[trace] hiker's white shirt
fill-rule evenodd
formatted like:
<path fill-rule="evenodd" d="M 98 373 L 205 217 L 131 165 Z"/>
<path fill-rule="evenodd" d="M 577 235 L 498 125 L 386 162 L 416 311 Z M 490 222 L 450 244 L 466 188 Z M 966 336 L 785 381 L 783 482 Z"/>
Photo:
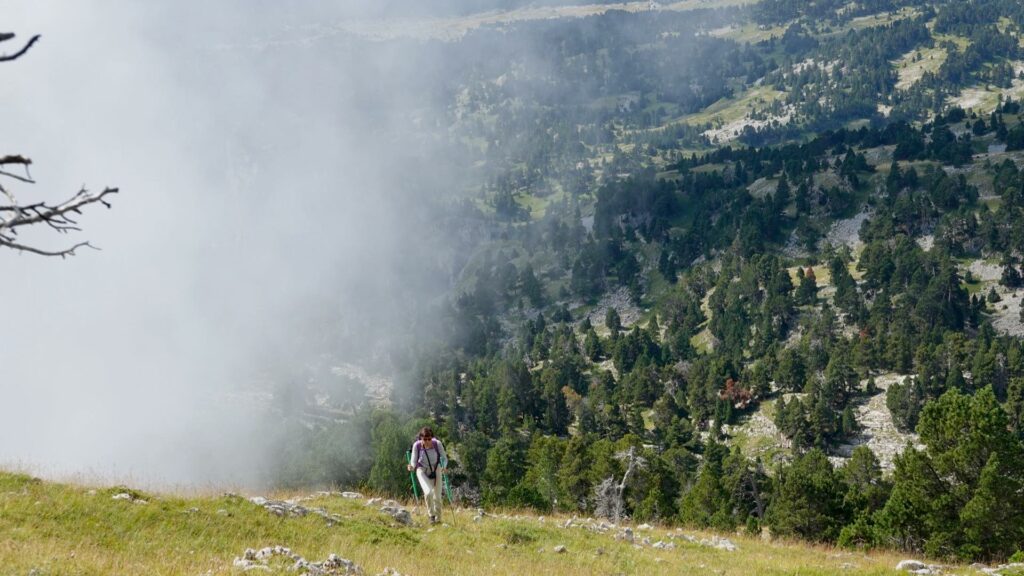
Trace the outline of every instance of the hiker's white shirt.
<path fill-rule="evenodd" d="M 443 445 L 439 439 L 432 438 L 432 448 L 424 448 L 422 440 L 417 440 L 414 444 L 410 456 L 410 465 L 417 469 L 422 467 L 431 470 L 438 468 L 446 468 L 448 463 L 448 459 Z"/>
<path fill-rule="evenodd" d="M 440 519 L 443 490 L 443 480 L 439 469 L 447 467 L 448 459 L 442 443 L 435 437 L 430 448 L 425 448 L 422 441 L 418 440 L 414 445 L 410 458 L 410 465 L 414 467 L 417 480 L 423 492 L 429 515 Z M 428 474 L 432 470 L 436 472 L 434 480 L 429 478 Z"/>

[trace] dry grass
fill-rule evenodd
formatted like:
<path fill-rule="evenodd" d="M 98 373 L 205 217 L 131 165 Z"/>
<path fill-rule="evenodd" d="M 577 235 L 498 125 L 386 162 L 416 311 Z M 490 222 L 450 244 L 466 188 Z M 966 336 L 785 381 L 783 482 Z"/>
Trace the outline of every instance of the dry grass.
<path fill-rule="evenodd" d="M 110 498 L 123 488 L 92 489 L 38 481 L 26 475 L 0 473 L 0 573 L 49 575 L 70 574 L 224 575 L 241 573 L 231 562 L 247 548 L 283 545 L 311 560 L 322 560 L 332 552 L 361 564 L 366 574 L 377 574 L 387 566 L 414 575 L 481 574 L 522 576 L 528 574 L 731 574 L 892 574 L 900 556 L 890 553 L 861 553 L 799 543 L 771 543 L 758 538 L 728 535 L 740 548 L 734 553 L 676 540 L 676 550 L 662 550 L 615 541 L 611 533 L 596 533 L 583 528 L 562 528 L 566 517 L 488 516 L 476 523 L 470 510 L 446 511 L 446 524 L 430 529 L 418 513 L 413 527 L 400 526 L 364 501 L 324 496 L 303 504 L 324 507 L 344 520 L 331 528 L 321 517 L 279 518 L 239 496 L 185 497 L 144 493 L 147 505 Z M 669 529 L 657 527 L 649 531 L 638 531 L 638 537 L 668 541 Z M 562 555 L 552 551 L 557 544 L 568 548 Z M 686 531 L 700 539 L 710 534 Z"/>
<path fill-rule="evenodd" d="M 900 90 L 907 90 L 915 84 L 928 72 L 934 73 L 938 71 L 948 58 L 948 54 L 946 50 L 940 47 L 915 49 L 907 53 L 893 63 L 899 76 L 896 88 Z"/>

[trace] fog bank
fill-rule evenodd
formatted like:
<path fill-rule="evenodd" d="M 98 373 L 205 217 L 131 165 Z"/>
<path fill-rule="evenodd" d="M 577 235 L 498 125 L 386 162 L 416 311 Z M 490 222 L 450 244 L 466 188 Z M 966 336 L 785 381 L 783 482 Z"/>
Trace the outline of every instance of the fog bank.
<path fill-rule="evenodd" d="M 406 47 L 356 50 L 345 36 L 282 50 L 259 42 L 281 27 L 364 13 L 342 3 L 154 2 L 31 0 L 5 7 L 5 30 L 44 37 L 21 61 L 0 65 L 0 152 L 31 156 L 37 185 L 11 185 L 20 200 L 58 200 L 81 187 L 119 186 L 112 210 L 93 207 L 80 218 L 85 233 L 65 238 L 44 231 L 21 238 L 52 249 L 86 238 L 101 249 L 64 260 L 0 252 L 0 296 L 6 304 L 6 328 L 0 338 L 0 465 L 22 465 L 49 475 L 78 474 L 165 484 L 250 484 L 260 482 L 273 455 L 267 455 L 268 413 L 265 392 L 284 386 L 301 386 L 311 366 L 343 360 L 367 362 L 379 373 L 387 370 L 394 335 L 410 331 L 410 314 L 434 304 L 446 288 L 445 252 L 424 208 L 432 192 L 451 184 L 438 152 L 405 129 L 434 116 L 433 103 L 407 71 Z"/>

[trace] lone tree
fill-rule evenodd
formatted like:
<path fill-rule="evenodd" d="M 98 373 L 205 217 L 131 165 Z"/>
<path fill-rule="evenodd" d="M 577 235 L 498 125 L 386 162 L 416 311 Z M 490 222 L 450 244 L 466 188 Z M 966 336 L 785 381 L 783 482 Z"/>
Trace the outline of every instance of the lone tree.
<path fill-rule="evenodd" d="M 607 518 L 618 524 L 625 516 L 625 502 L 624 493 L 631 477 L 634 473 L 647 467 L 647 460 L 638 454 L 635 445 L 615 454 L 616 459 L 625 463 L 626 468 L 621 481 L 617 482 L 614 477 L 608 477 L 596 486 L 594 491 L 595 511 L 596 516 Z"/>
<path fill-rule="evenodd" d="M 23 184 L 35 184 L 30 171 L 32 160 L 20 154 L 0 155 L 0 247 L 4 247 L 45 256 L 58 256 L 63 257 L 74 255 L 76 250 L 83 247 L 96 248 L 87 242 L 79 242 L 68 248 L 52 251 L 28 245 L 18 241 L 18 231 L 35 226 L 47 226 L 59 233 L 80 231 L 76 219 L 86 205 L 99 203 L 111 208 L 105 197 L 119 192 L 117 188 L 105 188 L 102 192 L 93 193 L 83 188 L 65 201 L 55 204 L 40 202 L 20 203 L 9 187 L 11 181 Z M 25 55 L 41 38 L 36 34 L 14 54 L 0 54 L 0 63 L 14 61 Z M 0 44 L 15 39 L 14 33 L 0 33 Z"/>

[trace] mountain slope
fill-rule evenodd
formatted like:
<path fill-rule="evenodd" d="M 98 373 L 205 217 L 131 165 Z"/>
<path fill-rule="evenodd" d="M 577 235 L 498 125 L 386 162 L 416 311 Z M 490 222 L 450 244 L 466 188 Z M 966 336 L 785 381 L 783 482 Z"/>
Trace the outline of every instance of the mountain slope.
<path fill-rule="evenodd" d="M 61 574 L 96 574 L 213 575 L 242 573 L 246 549 L 283 546 L 315 563 L 335 554 L 357 563 L 365 574 L 379 574 L 389 567 L 403 574 L 427 575 L 434 574 L 741 574 L 890 574 L 901 558 L 888 553 L 867 554 L 799 544 L 768 543 L 754 538 L 729 535 L 727 541 L 709 533 L 633 527 L 634 544 L 621 537 L 624 530 L 588 520 L 530 515 L 489 514 L 481 518 L 470 509 L 446 510 L 446 523 L 430 529 L 422 514 L 414 514 L 411 527 L 400 523 L 363 498 L 345 498 L 339 493 L 319 493 L 299 504 L 310 512 L 303 516 L 279 516 L 245 498 L 234 495 L 188 497 L 143 493 L 123 488 L 94 489 L 40 481 L 24 475 L 0 472 L 0 573 L 54 576 Z M 277 555 L 267 563 L 274 573 L 289 573 L 294 561 Z M 320 507 L 337 521 L 329 521 L 312 511 Z M 975 573 L 963 568 L 951 567 L 947 573 Z"/>

